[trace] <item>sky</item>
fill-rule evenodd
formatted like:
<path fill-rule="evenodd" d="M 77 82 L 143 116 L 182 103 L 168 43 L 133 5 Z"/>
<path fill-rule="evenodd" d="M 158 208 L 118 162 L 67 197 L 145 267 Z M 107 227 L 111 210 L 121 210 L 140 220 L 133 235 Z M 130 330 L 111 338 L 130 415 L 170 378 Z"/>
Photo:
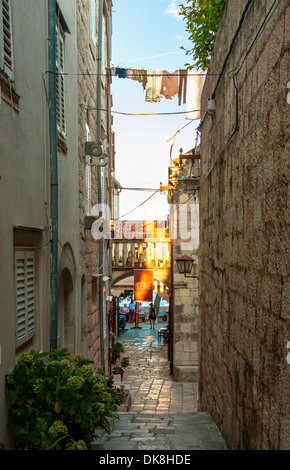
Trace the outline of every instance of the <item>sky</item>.
<path fill-rule="evenodd" d="M 171 73 L 179 69 L 186 69 L 185 64 L 191 60 L 181 48 L 189 49 L 192 45 L 188 42 L 185 21 L 177 14 L 181 0 L 113 0 L 112 66 L 119 67 L 153 70 L 166 70 Z M 146 188 L 159 189 L 160 183 L 167 187 L 168 179 L 168 168 L 170 164 L 170 148 L 173 142 L 173 136 L 179 130 L 173 146 L 173 158 L 178 157 L 180 147 L 185 152 L 195 147 L 196 131 L 199 121 L 187 121 L 184 114 L 157 116 L 127 116 L 113 113 L 113 129 L 115 133 L 116 167 L 115 176 L 123 188 Z M 130 113 L 173 113 L 185 111 L 185 105 L 178 106 L 178 96 L 170 100 L 162 98 L 160 103 L 146 103 L 142 84 L 133 80 L 114 77 L 112 86 L 113 102 L 112 111 Z M 120 194 L 120 218 L 132 220 L 154 220 L 165 219 L 168 213 L 167 194 L 156 194 L 143 204 L 154 192 L 124 190 Z M 139 209 L 131 211 L 141 204 Z"/>

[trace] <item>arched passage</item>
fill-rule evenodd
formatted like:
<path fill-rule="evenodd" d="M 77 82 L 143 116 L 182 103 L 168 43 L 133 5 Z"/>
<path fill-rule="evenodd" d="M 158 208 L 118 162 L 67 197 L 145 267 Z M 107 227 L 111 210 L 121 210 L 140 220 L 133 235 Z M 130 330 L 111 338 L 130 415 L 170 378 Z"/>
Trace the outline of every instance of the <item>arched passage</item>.
<path fill-rule="evenodd" d="M 67 348 L 70 353 L 74 355 L 75 349 L 75 300 L 74 296 L 75 276 L 75 261 L 72 249 L 70 245 L 66 244 L 63 248 L 60 259 L 59 268 L 58 297 L 58 348 L 64 347 Z"/>

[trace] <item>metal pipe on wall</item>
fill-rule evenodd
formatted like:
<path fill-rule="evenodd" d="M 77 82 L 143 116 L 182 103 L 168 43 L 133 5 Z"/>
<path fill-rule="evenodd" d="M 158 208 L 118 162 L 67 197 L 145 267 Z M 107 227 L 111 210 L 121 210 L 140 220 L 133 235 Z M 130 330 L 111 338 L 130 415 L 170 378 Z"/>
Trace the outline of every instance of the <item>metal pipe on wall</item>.
<path fill-rule="evenodd" d="M 101 143 L 101 105 L 102 83 L 102 51 L 103 43 L 102 45 L 103 27 L 103 8 L 104 2 L 103 0 L 99 0 L 98 25 L 98 50 L 97 67 L 98 71 L 97 90 L 97 141 Z M 99 289 L 99 304 L 100 326 L 100 336 L 101 358 L 101 363 L 102 367 L 105 367 L 104 338 L 104 324 L 103 293 L 103 237 L 98 241 L 100 242 L 99 257 L 100 264 Z M 99 165 L 97 168 L 98 192 L 98 201 L 99 205 L 103 203 L 102 197 L 101 178 L 101 168 Z M 104 215 L 101 212 L 100 216 Z"/>
<path fill-rule="evenodd" d="M 52 230 L 51 237 L 51 318 L 50 349 L 57 349 L 57 300 L 58 278 L 58 175 L 57 152 L 57 128 L 56 105 L 56 82 L 57 78 L 56 73 L 56 0 L 48 0 L 48 66 L 49 74 L 48 83 L 49 105 L 49 129 L 50 151 L 50 176 L 51 194 L 50 209 Z"/>

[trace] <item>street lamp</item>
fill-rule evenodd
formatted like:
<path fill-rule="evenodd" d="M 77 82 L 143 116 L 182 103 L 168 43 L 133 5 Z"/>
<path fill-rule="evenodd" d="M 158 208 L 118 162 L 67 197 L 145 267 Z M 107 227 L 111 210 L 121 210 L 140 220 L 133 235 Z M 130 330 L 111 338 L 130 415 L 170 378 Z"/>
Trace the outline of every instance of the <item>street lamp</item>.
<path fill-rule="evenodd" d="M 190 278 L 197 278 L 197 276 L 190 276 L 189 274 L 191 273 L 194 261 L 194 259 L 188 256 L 185 255 L 179 258 L 176 258 L 176 261 L 179 273 L 184 274 L 185 277 Z"/>

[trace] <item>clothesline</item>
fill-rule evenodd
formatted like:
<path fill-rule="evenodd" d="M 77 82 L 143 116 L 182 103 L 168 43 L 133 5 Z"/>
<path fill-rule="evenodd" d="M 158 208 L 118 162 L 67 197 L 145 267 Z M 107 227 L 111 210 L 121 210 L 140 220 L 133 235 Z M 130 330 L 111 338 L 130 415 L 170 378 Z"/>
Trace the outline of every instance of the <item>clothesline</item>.
<path fill-rule="evenodd" d="M 130 76 L 132 71 L 136 70 L 141 75 L 148 75 L 146 74 L 152 72 L 152 69 L 138 69 L 118 67 L 112 66 L 112 67 L 107 69 L 111 74 L 112 76 L 116 76 L 119 78 L 131 78 Z M 188 72 L 188 76 L 199 76 L 214 75 L 218 76 L 220 74 L 218 73 L 213 73 L 207 74 L 207 72 L 199 72 L 191 71 L 191 69 L 179 69 L 173 72 L 169 72 L 166 70 L 159 70 L 157 74 L 157 75 L 164 76 L 170 76 L 174 73 L 179 72 L 181 73 Z"/>
<path fill-rule="evenodd" d="M 152 103 L 160 102 L 162 98 L 167 99 L 172 99 L 178 96 L 178 105 L 186 104 L 186 119 L 191 120 L 200 119 L 200 102 L 201 94 L 206 75 L 206 73 L 200 74 L 188 69 L 176 70 L 171 74 L 166 70 L 151 70 L 111 67 L 111 75 L 124 79 L 131 79 L 137 81 L 142 84 L 144 90 L 146 90 L 145 101 Z M 191 110 L 197 110 L 194 114 Z"/>
<path fill-rule="evenodd" d="M 146 90 L 145 101 L 151 103 L 159 102 L 163 99 L 171 99 L 178 97 L 178 105 L 186 104 L 186 120 L 195 120 L 200 119 L 201 101 L 201 96 L 202 90 L 207 73 L 199 73 L 190 69 L 180 69 L 170 73 L 166 70 L 152 70 L 112 67 L 106 69 L 106 75 L 110 74 L 112 78 L 115 77 L 137 81 L 142 84 L 144 91 Z M 82 74 L 64 73 L 61 75 L 84 75 Z M 210 73 L 209 75 L 214 75 Z"/>

